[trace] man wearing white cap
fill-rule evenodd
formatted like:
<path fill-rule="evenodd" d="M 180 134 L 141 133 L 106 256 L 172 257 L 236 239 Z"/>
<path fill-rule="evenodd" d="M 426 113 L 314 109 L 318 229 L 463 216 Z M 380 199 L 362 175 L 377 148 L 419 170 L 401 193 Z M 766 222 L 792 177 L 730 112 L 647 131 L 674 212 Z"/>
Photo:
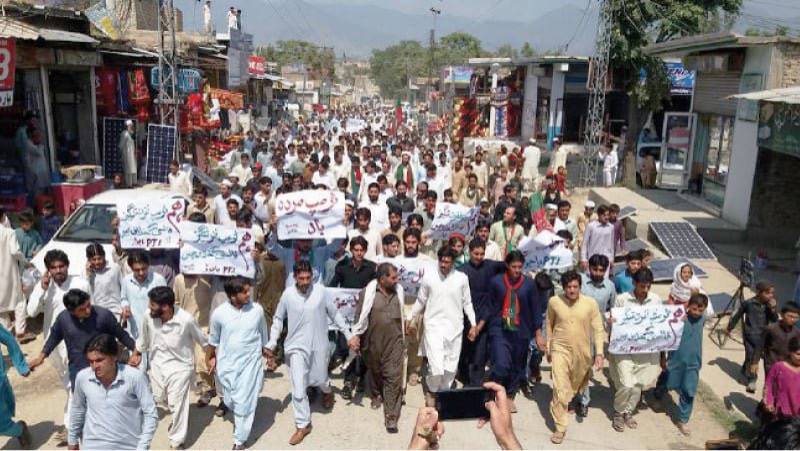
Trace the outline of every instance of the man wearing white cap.
<path fill-rule="evenodd" d="M 134 122 L 130 119 L 125 122 L 126 128 L 120 136 L 118 147 L 123 163 L 126 187 L 132 187 L 136 184 L 137 180 L 136 142 L 134 138 L 135 128 Z"/>
<path fill-rule="evenodd" d="M 238 202 L 240 208 L 242 207 L 243 201 L 238 195 L 232 193 L 233 184 L 230 180 L 226 179 L 220 183 L 220 193 L 214 199 L 214 207 L 217 214 L 216 220 L 218 224 L 222 224 L 221 218 L 227 210 L 227 201 L 232 198 Z"/>
<path fill-rule="evenodd" d="M 557 172 L 559 167 L 566 167 L 567 161 L 567 151 L 561 147 L 561 141 L 559 137 L 555 137 L 552 142 L 553 150 L 552 149 L 551 163 L 550 168 L 554 174 Z"/>
<path fill-rule="evenodd" d="M 538 167 L 540 162 L 541 150 L 537 147 L 535 138 L 529 138 L 529 145 L 524 148 L 523 155 L 524 160 L 522 174 L 523 179 L 526 184 L 526 189 L 531 190 L 535 189 L 535 182 L 538 177 Z"/>

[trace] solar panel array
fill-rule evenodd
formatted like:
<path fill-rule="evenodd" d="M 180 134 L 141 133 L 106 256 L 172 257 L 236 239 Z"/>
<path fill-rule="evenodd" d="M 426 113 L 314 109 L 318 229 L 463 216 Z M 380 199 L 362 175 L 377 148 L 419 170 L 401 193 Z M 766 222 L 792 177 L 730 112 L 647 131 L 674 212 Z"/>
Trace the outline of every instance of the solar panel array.
<path fill-rule="evenodd" d="M 103 117 L 103 143 L 104 169 L 106 177 L 109 178 L 118 173 L 124 173 L 124 166 L 123 157 L 119 149 L 119 140 L 121 135 L 126 128 L 125 123 L 126 119 L 122 118 Z"/>
<path fill-rule="evenodd" d="M 709 247 L 689 222 L 683 221 L 677 222 L 651 222 L 650 227 L 654 234 L 670 257 L 683 257 L 691 259 L 716 259 L 716 257 Z"/>
<path fill-rule="evenodd" d="M 169 170 L 169 164 L 175 157 L 176 149 L 176 128 L 173 126 L 154 124 L 149 124 L 148 129 L 147 154 L 146 179 L 147 183 L 167 183 L 167 177 Z"/>

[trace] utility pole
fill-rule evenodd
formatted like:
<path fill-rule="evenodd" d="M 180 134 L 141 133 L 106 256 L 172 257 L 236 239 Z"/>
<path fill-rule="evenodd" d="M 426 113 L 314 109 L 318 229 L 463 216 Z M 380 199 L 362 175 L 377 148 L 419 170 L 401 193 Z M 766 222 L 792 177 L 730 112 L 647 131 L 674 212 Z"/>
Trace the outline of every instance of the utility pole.
<path fill-rule="evenodd" d="M 177 49 L 176 27 L 173 0 L 159 0 L 157 28 L 159 39 L 158 57 L 159 77 L 158 109 L 161 124 L 175 126 L 176 132 L 175 159 L 180 161 L 180 136 L 178 132 L 179 124 L 179 94 L 177 88 L 177 79 L 179 68 Z"/>
<path fill-rule="evenodd" d="M 598 27 L 595 44 L 595 57 L 590 61 L 589 72 L 589 102 L 584 137 L 584 147 L 582 155 L 582 162 L 580 182 L 581 186 L 593 186 L 598 184 L 601 164 L 599 158 L 605 114 L 605 100 L 609 79 L 608 75 L 611 41 L 612 15 L 612 0 L 598 0 L 601 2 L 598 21 Z"/>
<path fill-rule="evenodd" d="M 431 7 L 430 10 L 433 20 L 433 25 L 430 34 L 429 50 L 430 52 L 430 60 L 429 73 L 427 87 L 427 100 L 429 103 L 429 109 L 432 103 L 430 99 L 433 88 L 433 74 L 435 62 L 435 33 L 437 17 L 441 14 L 441 9 L 438 9 Z"/>

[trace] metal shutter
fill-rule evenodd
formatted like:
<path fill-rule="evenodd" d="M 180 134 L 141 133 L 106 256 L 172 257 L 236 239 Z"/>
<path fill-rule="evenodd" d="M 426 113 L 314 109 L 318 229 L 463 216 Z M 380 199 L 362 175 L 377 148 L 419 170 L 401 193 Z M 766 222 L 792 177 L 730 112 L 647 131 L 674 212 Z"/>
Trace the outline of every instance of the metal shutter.
<path fill-rule="evenodd" d="M 740 93 L 739 91 L 741 73 L 736 72 L 734 73 L 699 73 L 697 79 L 694 94 L 694 112 L 719 114 L 729 116 L 735 116 L 737 108 L 737 100 L 733 99 L 726 99 L 726 97 Z"/>

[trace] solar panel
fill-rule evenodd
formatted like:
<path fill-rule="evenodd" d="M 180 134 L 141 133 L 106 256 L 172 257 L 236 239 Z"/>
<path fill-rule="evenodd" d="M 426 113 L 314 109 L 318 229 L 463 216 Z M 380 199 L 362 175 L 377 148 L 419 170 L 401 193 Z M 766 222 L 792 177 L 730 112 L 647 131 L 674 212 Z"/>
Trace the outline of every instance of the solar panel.
<path fill-rule="evenodd" d="M 618 215 L 618 219 L 620 220 L 637 214 L 638 210 L 638 209 L 632 206 L 624 206 L 620 211 Z"/>
<path fill-rule="evenodd" d="M 153 124 L 149 124 L 148 130 L 147 153 L 146 180 L 149 183 L 167 183 L 167 176 L 169 169 L 169 163 L 175 158 L 176 136 L 176 128 L 173 126 Z"/>
<path fill-rule="evenodd" d="M 699 278 L 703 278 L 707 277 L 707 273 L 701 268 L 693 263 L 689 259 L 683 258 L 674 258 L 670 259 L 664 259 L 651 261 L 649 267 L 654 277 L 654 282 L 672 282 L 674 270 L 678 265 L 682 265 L 686 263 L 690 264 L 693 270 L 694 275 Z M 625 270 L 625 263 L 619 263 L 614 265 L 613 271 L 615 275 Z"/>
<path fill-rule="evenodd" d="M 625 249 L 629 252 L 645 249 L 648 249 L 652 246 L 648 242 L 641 239 L 636 238 L 636 239 L 629 240 L 625 242 Z"/>
<path fill-rule="evenodd" d="M 126 128 L 125 123 L 126 119 L 122 118 L 103 117 L 103 145 L 104 167 L 105 174 L 108 179 L 117 173 L 124 173 L 124 168 L 123 157 L 119 150 L 119 142 L 120 136 Z"/>
<path fill-rule="evenodd" d="M 683 257 L 693 259 L 716 259 L 716 257 L 709 247 L 691 224 L 685 221 L 678 222 L 651 222 L 650 227 L 654 234 L 670 257 Z"/>

